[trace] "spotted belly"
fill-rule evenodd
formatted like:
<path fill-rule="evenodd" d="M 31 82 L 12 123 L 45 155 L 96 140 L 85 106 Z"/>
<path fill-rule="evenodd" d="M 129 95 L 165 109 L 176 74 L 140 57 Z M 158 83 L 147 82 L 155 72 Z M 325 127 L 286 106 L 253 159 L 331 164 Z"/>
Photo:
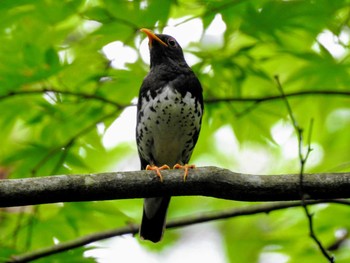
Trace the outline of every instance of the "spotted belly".
<path fill-rule="evenodd" d="M 156 96 L 152 97 L 150 92 L 146 94 L 147 96 L 143 98 L 140 109 L 138 113 L 138 123 L 136 128 L 138 149 L 141 157 L 150 164 L 159 165 L 165 164 L 172 166 L 178 163 L 183 164 L 188 162 L 197 140 L 200 128 L 202 112 L 200 104 L 192 94 L 188 92 L 183 96 L 176 90 L 167 86 L 158 92 Z"/>

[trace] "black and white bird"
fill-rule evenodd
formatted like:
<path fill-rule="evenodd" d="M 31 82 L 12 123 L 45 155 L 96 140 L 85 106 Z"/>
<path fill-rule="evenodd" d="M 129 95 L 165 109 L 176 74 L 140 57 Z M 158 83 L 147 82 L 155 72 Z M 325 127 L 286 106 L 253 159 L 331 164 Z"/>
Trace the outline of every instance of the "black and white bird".
<path fill-rule="evenodd" d="M 188 164 L 199 135 L 203 112 L 203 101 L 201 84 L 190 67 L 186 63 L 182 49 L 178 43 L 173 37 L 163 34 L 156 34 L 148 29 L 140 29 L 148 36 L 150 53 L 150 71 L 142 83 L 139 94 L 137 109 L 137 116 L 136 139 L 142 169 L 154 170 L 162 181 L 160 170 L 172 167 L 185 169 L 184 179 L 186 180 L 188 169 L 194 167 Z M 140 231 L 141 238 L 155 242 L 160 241 L 164 232 L 166 215 L 170 200 L 170 195 L 161 197 L 147 198 L 144 201 L 143 216 Z"/>
<path fill-rule="evenodd" d="M 155 34 L 146 28 L 140 30 L 148 35 L 151 62 L 150 71 L 141 85 L 137 109 L 136 140 L 141 163 L 141 169 L 155 170 L 161 180 L 160 170 L 172 167 L 185 169 L 184 180 L 187 175 L 188 169 L 193 167 L 188 164 L 193 150 L 196 144 L 201 126 L 203 111 L 203 101 L 202 88 L 198 79 L 186 62 L 181 47 L 172 36 L 161 34 Z M 166 215 L 170 200 L 170 196 L 161 196 L 163 197 L 146 198 L 144 202 L 143 215 L 140 231 L 141 238 L 155 242 L 160 241 L 164 233 Z"/>

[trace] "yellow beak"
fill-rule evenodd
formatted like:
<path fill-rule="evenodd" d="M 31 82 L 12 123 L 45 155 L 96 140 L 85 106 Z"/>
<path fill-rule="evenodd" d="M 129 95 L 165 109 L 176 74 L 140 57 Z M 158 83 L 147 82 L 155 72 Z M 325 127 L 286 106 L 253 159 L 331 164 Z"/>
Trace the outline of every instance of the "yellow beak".
<path fill-rule="evenodd" d="M 168 45 L 163 41 L 155 34 L 150 30 L 145 28 L 140 29 L 140 31 L 144 33 L 148 36 L 149 41 L 149 45 L 152 46 L 152 41 L 155 40 L 161 44 L 167 47 Z"/>

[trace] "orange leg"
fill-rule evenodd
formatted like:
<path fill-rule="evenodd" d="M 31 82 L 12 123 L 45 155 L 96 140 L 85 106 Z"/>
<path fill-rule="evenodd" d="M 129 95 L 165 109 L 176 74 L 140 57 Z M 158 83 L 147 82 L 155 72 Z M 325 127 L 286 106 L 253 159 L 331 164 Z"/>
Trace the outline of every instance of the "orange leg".
<path fill-rule="evenodd" d="M 185 171 L 184 170 L 184 175 L 183 179 L 185 182 L 188 176 L 188 170 L 190 169 L 194 169 L 195 167 L 195 165 L 184 164 L 186 165 L 175 164 L 173 168 L 174 169 L 184 169 Z"/>
<path fill-rule="evenodd" d="M 160 167 L 153 165 L 147 165 L 146 168 L 146 170 L 151 170 L 155 171 L 157 176 L 159 177 L 161 182 L 163 182 L 163 178 L 160 172 L 162 170 L 169 169 L 171 168 L 167 165 L 164 165 Z"/>

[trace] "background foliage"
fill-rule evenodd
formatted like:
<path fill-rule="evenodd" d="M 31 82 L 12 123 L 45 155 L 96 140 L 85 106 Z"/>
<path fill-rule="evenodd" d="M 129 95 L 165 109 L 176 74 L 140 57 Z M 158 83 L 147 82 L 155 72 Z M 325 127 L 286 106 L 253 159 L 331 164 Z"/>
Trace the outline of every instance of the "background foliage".
<path fill-rule="evenodd" d="M 113 122 L 131 104 L 149 67 L 140 57 L 140 44 L 145 37 L 138 32 L 141 27 L 164 29 L 172 20 L 172 29 L 194 21 L 200 22 L 194 33 L 201 32 L 201 39 L 184 46 L 187 57 L 195 58 L 192 67 L 203 84 L 206 108 L 201 135 L 192 160 L 196 165 L 216 165 L 240 172 L 267 174 L 297 173 L 299 168 L 296 138 L 282 98 L 273 98 L 280 95 L 274 77 L 278 75 L 285 93 L 298 93 L 288 98 L 299 125 L 308 133 L 310 120 L 314 119 L 312 138 L 313 151 L 306 166 L 306 172 L 340 172 L 349 170 L 350 126 L 349 88 L 350 78 L 349 40 L 350 36 L 350 0 L 286 1 L 271 0 L 229 1 L 202 1 L 194 0 L 162 1 L 68 0 L 62 1 L 40 0 L 2 1 L 0 7 L 0 139 L 0 178 L 17 178 L 58 174 L 93 173 L 122 169 L 139 170 L 138 158 L 134 141 L 125 141 L 112 146 L 106 142 L 106 133 Z M 5 208 L 0 210 L 0 261 L 12 254 L 19 254 L 95 232 L 140 221 L 142 200 L 55 204 L 31 207 Z M 299 207 L 266 214 L 216 222 L 205 226 L 220 233 L 222 252 L 228 262 L 263 262 L 265 256 L 280 256 L 278 262 L 320 262 L 324 259 L 309 237 L 305 216 Z M 340 229 L 349 230 L 350 208 L 337 205 L 319 205 L 312 208 L 315 213 L 315 230 L 325 245 L 333 244 Z M 199 197 L 183 197 L 173 199 L 168 218 L 194 214 L 204 211 L 246 206 L 251 203 L 235 202 Z M 122 59 L 123 54 L 118 54 L 112 62 L 103 48 L 113 41 L 119 41 L 136 53 L 135 61 L 116 68 L 112 63 Z M 167 231 L 163 242 L 156 246 L 142 243 L 143 247 L 154 252 L 175 246 L 185 238 L 187 229 Z M 72 262 L 96 262 L 92 257 L 83 257 L 83 252 L 92 248 L 82 248 L 55 255 L 38 262 L 66 262 L 68 256 Z M 337 262 L 350 262 L 350 252 L 346 242 L 334 252 Z M 207 29 L 218 19 L 226 27 L 222 35 L 210 35 Z M 124 125 L 117 126 L 116 131 L 128 130 Z M 206 232 L 202 231 L 200 237 L 205 240 Z M 298 94 L 309 90 L 311 95 Z M 314 94 L 328 91 L 334 94 Z"/>

